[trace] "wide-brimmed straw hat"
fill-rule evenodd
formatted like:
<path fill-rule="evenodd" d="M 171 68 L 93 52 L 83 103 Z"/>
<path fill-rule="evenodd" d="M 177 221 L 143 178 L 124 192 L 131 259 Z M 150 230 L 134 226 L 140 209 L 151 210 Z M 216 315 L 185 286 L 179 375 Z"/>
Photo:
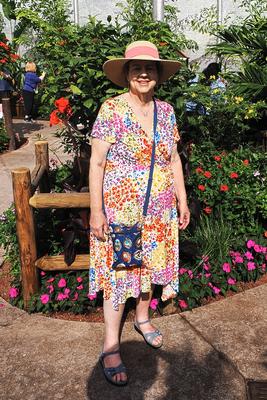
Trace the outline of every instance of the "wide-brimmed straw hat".
<path fill-rule="evenodd" d="M 104 63 L 103 69 L 107 77 L 114 83 L 119 86 L 125 87 L 129 86 L 125 75 L 124 68 L 125 64 L 132 60 L 142 60 L 155 61 L 160 63 L 160 75 L 158 83 L 162 83 L 168 79 L 177 72 L 181 65 L 181 62 L 174 60 L 170 60 L 160 59 L 158 50 L 156 46 L 152 43 L 148 41 L 135 41 L 127 46 L 125 53 L 124 58 L 118 58 L 109 60 Z M 187 58 L 184 54 L 180 53 L 183 58 Z"/>

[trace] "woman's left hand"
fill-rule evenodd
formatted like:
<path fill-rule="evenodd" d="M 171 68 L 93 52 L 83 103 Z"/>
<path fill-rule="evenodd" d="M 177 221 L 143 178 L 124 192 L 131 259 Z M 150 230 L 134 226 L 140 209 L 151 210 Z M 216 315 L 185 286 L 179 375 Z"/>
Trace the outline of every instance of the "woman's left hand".
<path fill-rule="evenodd" d="M 179 202 L 178 206 L 179 214 L 179 229 L 184 230 L 189 225 L 190 219 L 190 212 L 187 203 Z"/>

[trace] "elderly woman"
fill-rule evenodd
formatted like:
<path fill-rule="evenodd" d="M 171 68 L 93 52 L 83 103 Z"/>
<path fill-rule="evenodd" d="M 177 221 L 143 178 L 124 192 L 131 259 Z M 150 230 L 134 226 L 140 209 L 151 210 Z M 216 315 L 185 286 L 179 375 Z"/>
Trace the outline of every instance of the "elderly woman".
<path fill-rule="evenodd" d="M 109 60 L 103 66 L 104 72 L 111 81 L 117 85 L 128 88 L 127 92 L 105 101 L 100 110 L 92 131 L 92 153 L 90 163 L 90 251 L 89 294 L 93 295 L 102 289 L 104 293 L 104 305 L 105 335 L 103 349 L 100 359 L 106 379 L 116 385 L 125 385 L 127 381 L 126 369 L 121 360 L 119 348 L 120 339 L 119 335 L 121 320 L 126 300 L 130 297 L 136 298 L 136 317 L 134 326 L 137 331 L 152 348 L 160 348 L 163 342 L 162 335 L 154 326 L 149 318 L 149 306 L 155 284 L 163 286 L 162 299 L 166 300 L 175 296 L 178 291 L 178 229 L 185 229 L 189 223 L 190 215 L 187 202 L 181 163 L 177 150 L 179 135 L 172 106 L 153 97 L 156 85 L 165 81 L 179 69 L 180 62 L 160 59 L 156 46 L 146 41 L 138 41 L 130 44 L 126 49 L 124 58 Z M 109 224 L 114 223 L 130 226 L 142 220 L 142 265 L 126 268 L 114 269 L 114 253 L 111 238 Z M 142 215 L 150 171 L 153 142 L 155 140 L 155 154 L 151 193 L 149 198 L 147 215 L 143 219 Z"/>

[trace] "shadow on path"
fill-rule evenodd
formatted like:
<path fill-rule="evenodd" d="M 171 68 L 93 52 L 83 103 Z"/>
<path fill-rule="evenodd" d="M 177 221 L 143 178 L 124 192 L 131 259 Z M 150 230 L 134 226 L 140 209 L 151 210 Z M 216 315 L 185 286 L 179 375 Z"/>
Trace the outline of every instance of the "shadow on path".
<path fill-rule="evenodd" d="M 101 368 L 98 363 L 94 369 L 87 382 L 87 399 L 94 400 L 103 400 L 107 399 L 118 400 L 141 400 L 145 399 L 164 400 L 216 400 L 221 399 L 230 400 L 245 399 L 243 389 L 237 394 L 238 388 L 243 387 L 244 383 L 242 379 L 231 366 L 212 349 L 205 356 L 197 357 L 190 347 L 177 352 L 169 352 L 161 349 L 155 350 L 151 349 L 144 343 L 132 341 L 123 343 L 121 346 L 122 357 L 127 368 L 129 379 L 129 384 L 125 387 L 120 388 L 109 384 L 105 379 Z"/>

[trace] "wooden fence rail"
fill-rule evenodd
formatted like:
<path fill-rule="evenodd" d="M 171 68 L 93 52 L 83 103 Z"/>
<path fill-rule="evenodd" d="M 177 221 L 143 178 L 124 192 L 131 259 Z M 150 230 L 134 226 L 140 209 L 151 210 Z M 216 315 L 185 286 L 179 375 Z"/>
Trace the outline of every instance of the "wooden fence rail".
<path fill-rule="evenodd" d="M 12 176 L 14 200 L 16 215 L 16 225 L 20 256 L 21 271 L 24 308 L 28 309 L 30 298 L 39 291 L 39 279 L 38 268 L 47 271 L 60 270 L 64 271 L 73 270 L 83 270 L 88 269 L 89 259 L 89 255 L 85 254 L 77 255 L 74 261 L 70 267 L 65 263 L 63 255 L 55 256 L 45 256 L 37 259 L 37 248 L 33 212 L 33 208 L 89 208 L 89 193 L 50 193 L 49 174 L 49 161 L 48 142 L 44 141 L 38 141 L 35 145 L 35 154 L 36 164 L 31 174 L 29 168 L 18 168 L 12 171 Z M 39 189 L 39 193 L 35 194 L 37 188 Z"/>

